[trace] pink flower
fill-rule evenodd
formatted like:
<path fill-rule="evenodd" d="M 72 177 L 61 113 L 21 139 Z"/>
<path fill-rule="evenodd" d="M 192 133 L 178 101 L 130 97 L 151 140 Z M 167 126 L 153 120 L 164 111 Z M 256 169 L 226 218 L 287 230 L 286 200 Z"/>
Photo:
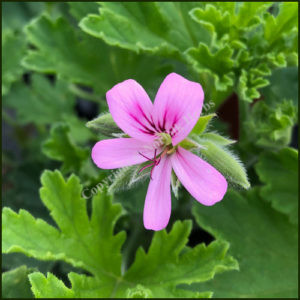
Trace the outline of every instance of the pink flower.
<path fill-rule="evenodd" d="M 204 95 L 201 85 L 195 82 L 190 81 L 175 73 L 171 73 L 165 78 L 158 91 L 153 104 L 144 89 L 135 81 L 131 79 L 121 82 L 108 91 L 106 95 L 110 112 L 115 122 L 130 137 L 104 140 L 97 142 L 92 150 L 92 159 L 99 168 L 111 169 L 149 162 L 146 167 L 152 167 L 151 176 L 145 202 L 143 220 L 146 229 L 161 230 L 167 226 L 171 212 L 171 196 L 170 185 L 172 168 L 179 180 L 195 199 L 204 205 L 210 206 L 221 200 L 226 192 L 227 188 L 227 183 L 224 177 L 216 169 L 196 155 L 178 145 L 186 138 L 195 125 L 201 114 Z"/>

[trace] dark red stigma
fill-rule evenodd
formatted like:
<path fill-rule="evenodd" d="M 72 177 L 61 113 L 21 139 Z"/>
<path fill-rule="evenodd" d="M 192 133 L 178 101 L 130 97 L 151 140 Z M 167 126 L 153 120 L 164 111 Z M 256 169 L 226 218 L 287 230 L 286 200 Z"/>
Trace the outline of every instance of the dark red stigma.
<path fill-rule="evenodd" d="M 139 152 L 140 156 L 141 155 L 148 160 L 152 162 L 151 163 L 141 168 L 138 172 L 139 173 L 140 173 L 144 170 L 149 167 L 152 167 L 150 174 L 150 178 L 152 181 L 152 173 L 154 169 L 154 167 L 158 165 L 161 159 L 161 158 L 160 156 L 157 160 L 157 149 L 155 149 L 154 154 L 154 155 L 153 159 L 148 158 L 148 157 L 143 154 Z"/>

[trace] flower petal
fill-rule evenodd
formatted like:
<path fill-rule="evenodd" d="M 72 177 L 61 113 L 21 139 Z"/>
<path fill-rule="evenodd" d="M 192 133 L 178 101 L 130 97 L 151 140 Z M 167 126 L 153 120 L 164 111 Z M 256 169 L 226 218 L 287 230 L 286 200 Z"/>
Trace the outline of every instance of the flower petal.
<path fill-rule="evenodd" d="M 171 212 L 171 193 L 170 189 L 171 171 L 171 162 L 168 157 L 164 156 L 161 160 L 159 164 L 155 167 L 153 171 L 152 178 L 150 181 L 145 202 L 144 209 L 143 219 L 145 228 L 157 231 L 162 229 L 166 227 L 169 221 L 170 216 Z"/>
<path fill-rule="evenodd" d="M 106 93 L 107 102 L 109 107 L 109 110 L 116 124 L 126 133 L 131 137 L 144 141 L 150 141 L 154 139 L 154 129 L 151 124 L 151 117 L 153 108 L 153 104 L 145 91 L 135 80 L 130 79 L 122 82 L 116 85 Z"/>
<path fill-rule="evenodd" d="M 210 206 L 221 200 L 225 194 L 227 189 L 227 182 L 223 175 L 219 172 L 213 167 L 202 159 L 196 155 L 180 147 L 179 146 L 177 151 L 171 158 L 173 168 L 178 178 L 184 186 L 195 199 L 204 205 Z"/>
<path fill-rule="evenodd" d="M 99 168 L 106 169 L 110 169 L 119 168 L 132 165 L 141 163 L 147 161 L 147 159 L 139 153 L 139 152 L 150 158 L 153 158 L 154 150 L 151 144 L 147 144 L 138 140 L 131 138 L 118 138 L 114 139 L 109 139 L 100 141 L 95 144 L 92 150 L 92 158 L 94 162 Z"/>
<path fill-rule="evenodd" d="M 195 82 L 190 81 L 175 73 L 170 73 L 165 79 L 161 85 L 157 93 L 154 104 L 153 117 L 155 125 L 162 131 L 164 130 L 172 136 L 172 142 L 174 146 L 184 139 L 188 135 L 195 125 L 200 116 L 204 97 L 204 93 L 200 84 Z"/>

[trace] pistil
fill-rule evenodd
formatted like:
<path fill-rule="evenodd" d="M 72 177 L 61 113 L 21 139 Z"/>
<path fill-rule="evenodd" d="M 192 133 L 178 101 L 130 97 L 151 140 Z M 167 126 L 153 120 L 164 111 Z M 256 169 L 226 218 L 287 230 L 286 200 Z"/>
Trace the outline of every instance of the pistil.
<path fill-rule="evenodd" d="M 148 157 L 143 154 L 139 152 L 140 156 L 141 155 L 150 161 L 151 161 L 151 163 L 141 168 L 138 172 L 139 173 L 140 173 L 144 170 L 149 167 L 153 167 L 152 168 L 150 172 L 150 178 L 152 181 L 152 175 L 154 168 L 154 167 L 158 165 L 160 161 L 162 156 L 158 157 L 158 160 L 156 154 L 157 153 L 157 149 L 155 149 L 154 154 L 154 155 L 153 159 L 148 158 Z"/>
<path fill-rule="evenodd" d="M 138 172 L 139 173 L 140 173 L 144 170 L 150 167 L 152 167 L 151 171 L 150 172 L 150 178 L 152 181 L 152 174 L 155 167 L 156 166 L 160 163 L 161 159 L 166 155 L 168 155 L 172 154 L 176 151 L 177 147 L 166 146 L 164 150 L 158 155 L 156 155 L 157 153 L 157 148 L 156 150 L 155 148 L 153 160 L 140 152 L 138 153 L 142 156 L 151 162 L 151 163 L 141 168 Z"/>

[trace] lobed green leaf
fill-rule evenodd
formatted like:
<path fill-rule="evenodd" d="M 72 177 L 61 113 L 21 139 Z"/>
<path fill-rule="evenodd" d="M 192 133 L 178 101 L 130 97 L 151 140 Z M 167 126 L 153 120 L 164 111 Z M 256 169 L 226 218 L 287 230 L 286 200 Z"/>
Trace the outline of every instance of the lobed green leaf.
<path fill-rule="evenodd" d="M 75 104 L 75 100 L 68 90 L 66 83 L 60 80 L 53 84 L 45 77 L 34 73 L 31 78 L 31 85 L 29 86 L 21 82 L 14 84 L 14 88 L 8 95 L 4 97 L 4 102 L 6 106 L 14 108 L 17 112 L 18 122 L 23 125 L 24 124 L 33 123 L 39 125 L 51 124 L 64 119 L 65 115 L 69 116 L 74 114 L 73 108 Z"/>
<path fill-rule="evenodd" d="M 100 97 L 91 96 L 94 101 L 100 102 L 104 93 L 108 90 L 115 84 L 128 78 L 128 77 L 136 79 L 147 87 L 152 88 L 159 79 L 171 70 L 170 66 L 163 63 L 158 57 L 157 63 L 153 63 L 153 58 L 149 58 L 144 56 L 138 56 L 130 52 L 118 49 L 113 49 L 109 47 L 102 42 L 72 27 L 66 19 L 60 17 L 56 20 L 51 20 L 47 15 L 43 15 L 33 20 L 25 29 L 28 41 L 36 48 L 33 50 L 28 50 L 26 55 L 22 62 L 25 67 L 31 70 L 44 73 L 57 74 L 59 78 L 62 78 L 72 83 L 86 85 L 92 87 L 97 95 L 102 96 Z M 78 17 L 82 14 L 82 5 L 78 4 L 71 4 L 71 13 Z M 85 6 L 85 10 L 93 9 L 94 4 Z"/>
<path fill-rule="evenodd" d="M 264 101 L 260 101 L 253 106 L 247 119 L 244 123 L 245 130 L 248 134 L 248 140 L 261 147 L 275 149 L 284 147 L 289 145 L 292 137 L 292 129 L 296 122 L 297 116 L 297 109 L 292 102 L 280 99 L 282 100 L 272 105 Z"/>
<path fill-rule="evenodd" d="M 32 273 L 32 270 L 28 269 L 27 267 L 23 265 L 15 269 L 2 273 L 2 297 L 5 298 L 31 298 L 34 296 L 33 295 L 30 288 L 30 284 L 28 278 L 28 274 Z"/>
<path fill-rule="evenodd" d="M 113 3 L 101 2 L 100 15 L 91 14 L 81 20 L 80 26 L 84 31 L 96 37 L 103 39 L 107 44 L 120 47 L 138 52 L 141 50 L 148 52 L 156 52 L 177 57 L 181 57 L 181 52 L 188 48 L 193 44 L 195 39 L 194 35 L 201 35 L 201 29 L 189 19 L 187 13 L 191 8 L 195 7 L 198 3 L 180 3 L 152 2 L 145 3 L 141 2 L 121 3 Z M 190 30 L 192 28 L 198 28 L 198 34 Z"/>
<path fill-rule="evenodd" d="M 273 210 L 270 204 L 260 197 L 259 189 L 253 189 L 241 194 L 233 191 L 229 191 L 221 202 L 211 207 L 206 207 L 196 203 L 193 208 L 193 213 L 199 225 L 217 238 L 225 239 L 229 241 L 231 246 L 230 251 L 239 261 L 240 271 L 229 272 L 218 275 L 213 280 L 202 285 L 192 285 L 191 289 L 199 290 L 199 288 L 206 290 L 211 288 L 215 289 L 214 297 L 237 298 L 290 298 L 297 297 L 298 292 L 297 273 L 297 262 L 298 235 L 296 226 L 289 223 L 286 216 Z"/>
<path fill-rule="evenodd" d="M 145 52 L 177 59 L 188 64 L 197 75 L 197 78 L 205 88 L 207 94 L 217 104 L 221 103 L 219 98 L 229 94 L 234 89 L 239 95 L 241 100 L 251 102 L 260 96 L 259 90 L 270 83 L 265 77 L 271 74 L 272 69 L 284 66 L 289 62 L 296 62 L 297 50 L 297 18 L 296 3 L 286 3 L 280 6 L 279 16 L 274 17 L 268 10 L 272 4 L 271 2 L 254 3 L 250 2 L 238 3 L 166 3 L 162 2 L 152 3 L 111 3 L 103 2 L 100 8 L 100 14 L 90 14 L 81 20 L 80 27 L 89 34 L 103 40 L 108 44 L 136 52 Z M 154 17 L 157 22 L 152 22 Z"/>
<path fill-rule="evenodd" d="M 73 172 L 78 172 L 87 158 L 89 157 L 90 151 L 86 148 L 81 148 L 75 145 L 71 139 L 69 135 L 70 130 L 69 126 L 63 123 L 57 123 L 52 126 L 50 133 L 50 137 L 43 143 L 42 148 L 42 152 L 49 158 L 63 162 L 61 169 L 63 173 Z"/>
<path fill-rule="evenodd" d="M 189 284 L 193 282 L 202 282 L 213 278 L 215 273 L 237 268 L 237 263 L 232 257 L 227 255 L 228 243 L 221 240 L 216 241 L 207 246 L 202 244 L 192 248 L 185 248 L 191 229 L 191 221 L 176 222 L 169 234 L 165 230 L 156 232 L 147 254 L 142 248 L 138 249 L 135 261 L 125 274 L 121 273 L 121 255 L 120 250 L 125 238 L 124 232 L 113 234 L 114 226 L 123 209 L 117 204 L 112 204 L 111 199 L 104 191 L 93 198 L 91 218 L 87 216 L 86 201 L 80 196 L 82 188 L 77 177 L 72 175 L 66 182 L 58 171 L 53 172 L 45 171 L 41 179 L 43 186 L 40 191 L 41 198 L 58 226 L 57 230 L 40 219 L 35 219 L 27 212 L 21 210 L 19 215 L 6 207 L 3 211 L 3 249 L 4 253 L 19 252 L 43 260 L 56 260 L 60 259 L 88 271 L 92 275 L 69 274 L 71 288 L 67 288 L 63 282 L 50 273 L 46 277 L 37 271 L 29 276 L 33 292 L 36 297 L 113 297 L 124 297 L 130 295 L 141 295 L 150 294 L 154 297 L 187 296 L 204 297 L 211 296 L 210 292 L 196 293 L 177 287 L 178 284 Z"/>
<path fill-rule="evenodd" d="M 13 32 L 7 29 L 3 32 L 2 37 L 2 92 L 2 96 L 8 94 L 12 83 L 20 79 L 24 71 L 23 67 L 21 65 L 21 59 L 25 53 L 26 47 L 25 38 L 21 35 Z"/>
<path fill-rule="evenodd" d="M 261 189 L 260 193 L 262 197 L 271 203 L 273 208 L 288 215 L 291 222 L 294 224 L 298 224 L 298 151 L 291 148 L 284 148 L 277 152 L 266 152 L 261 155 L 258 162 L 255 167 L 260 179 L 265 185 Z"/>

